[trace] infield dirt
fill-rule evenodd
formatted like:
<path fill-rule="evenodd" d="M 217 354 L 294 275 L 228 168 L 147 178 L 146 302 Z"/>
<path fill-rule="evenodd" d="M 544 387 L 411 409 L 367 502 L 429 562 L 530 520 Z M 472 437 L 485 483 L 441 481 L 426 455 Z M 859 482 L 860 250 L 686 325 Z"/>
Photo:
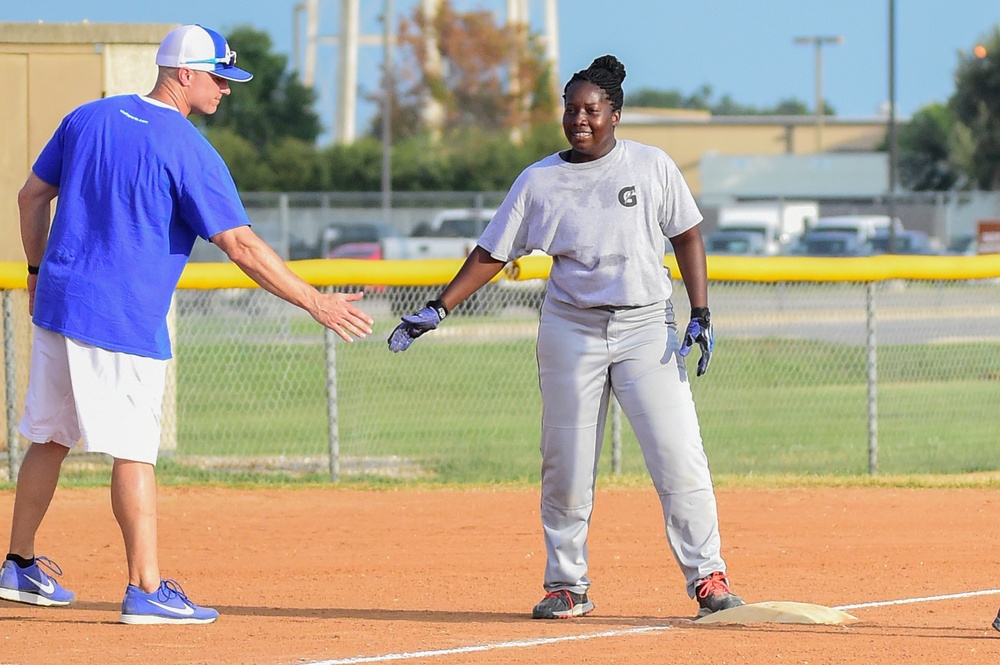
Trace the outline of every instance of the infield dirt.
<path fill-rule="evenodd" d="M 688 665 L 816 663 L 994 663 L 1000 661 L 1000 633 L 989 627 L 1000 604 L 1000 593 L 848 610 L 861 621 L 848 626 L 692 625 L 696 604 L 685 595 L 683 580 L 665 542 L 659 506 L 652 489 L 599 489 L 590 537 L 593 615 L 573 621 L 531 621 L 530 608 L 541 598 L 544 557 L 536 489 L 400 490 L 168 488 L 160 488 L 160 560 L 163 576 L 176 578 L 195 602 L 219 608 L 221 619 L 209 626 L 126 626 L 116 623 L 126 580 L 123 549 L 105 489 L 60 489 L 37 540 L 37 549 L 63 566 L 62 583 L 78 595 L 70 608 L 39 608 L 0 601 L 0 664 L 85 663 L 289 665 L 316 661 L 393 662 L 376 658 L 402 653 L 421 663 L 684 663 Z M 810 487 L 799 489 L 718 489 L 724 554 L 735 591 L 750 601 L 788 600 L 838 606 L 1000 589 L 1000 489 L 911 489 Z M 0 492 L 0 537 L 8 534 L 13 491 Z"/>

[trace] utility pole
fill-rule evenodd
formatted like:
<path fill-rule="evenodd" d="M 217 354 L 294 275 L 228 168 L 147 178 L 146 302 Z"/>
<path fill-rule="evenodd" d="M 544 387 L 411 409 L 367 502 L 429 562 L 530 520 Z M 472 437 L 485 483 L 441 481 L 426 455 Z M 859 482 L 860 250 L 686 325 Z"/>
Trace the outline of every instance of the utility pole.
<path fill-rule="evenodd" d="M 793 41 L 797 44 L 813 44 L 815 48 L 815 54 L 816 120 L 816 153 L 823 152 L 822 134 L 825 106 L 822 91 L 822 48 L 824 44 L 840 44 L 844 42 L 844 36 L 812 36 L 796 37 Z"/>
<path fill-rule="evenodd" d="M 889 229 L 889 241 L 888 252 L 893 255 L 896 251 L 896 230 L 895 225 L 896 209 L 895 200 L 898 175 L 897 170 L 897 142 L 895 100 L 895 0 L 888 0 L 889 5 L 888 10 L 889 23 L 888 30 L 888 42 L 889 46 L 888 61 L 889 80 L 888 85 L 889 94 L 888 113 L 889 172 L 888 213 L 890 218 Z"/>
<path fill-rule="evenodd" d="M 383 218 L 387 222 L 390 218 L 390 211 L 392 207 L 391 164 L 392 134 L 392 102 L 394 94 L 394 61 L 393 48 L 394 36 L 393 25 L 394 9 L 393 0 L 385 0 L 383 15 L 384 32 L 383 39 L 383 80 L 381 117 L 382 149 L 381 182 Z"/>

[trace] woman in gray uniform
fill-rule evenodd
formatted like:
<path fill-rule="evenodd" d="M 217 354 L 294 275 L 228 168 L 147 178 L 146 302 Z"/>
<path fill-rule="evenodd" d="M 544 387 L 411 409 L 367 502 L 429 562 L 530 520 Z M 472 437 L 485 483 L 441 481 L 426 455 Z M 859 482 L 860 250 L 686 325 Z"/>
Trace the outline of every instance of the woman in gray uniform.
<path fill-rule="evenodd" d="M 588 596 L 587 538 L 593 506 L 596 473 L 612 389 L 633 428 L 662 505 L 668 543 L 685 576 L 688 595 L 698 600 L 700 616 L 744 604 L 730 589 L 722 556 L 714 491 L 683 357 L 697 344 L 701 352 L 696 374 L 704 375 L 712 355 L 713 336 L 708 305 L 705 251 L 699 228 L 702 216 L 677 166 L 661 149 L 614 137 L 623 102 L 624 66 L 612 55 L 596 58 L 590 67 L 573 75 L 564 90 L 563 129 L 571 148 L 544 158 L 521 173 L 460 271 L 436 300 L 401 321 L 388 340 L 390 351 L 404 351 L 418 336 L 437 327 L 447 313 L 494 277 L 505 263 L 539 249 L 554 258 L 537 334 L 537 359 L 543 404 L 541 444 L 542 461 L 541 514 L 547 557 L 544 579 L 545 597 L 533 608 L 533 618 L 566 618 L 585 615 L 595 608 Z M 692 307 L 690 323 L 682 340 L 678 335 L 671 303 L 671 278 L 664 264 L 667 237 L 671 242 Z"/>

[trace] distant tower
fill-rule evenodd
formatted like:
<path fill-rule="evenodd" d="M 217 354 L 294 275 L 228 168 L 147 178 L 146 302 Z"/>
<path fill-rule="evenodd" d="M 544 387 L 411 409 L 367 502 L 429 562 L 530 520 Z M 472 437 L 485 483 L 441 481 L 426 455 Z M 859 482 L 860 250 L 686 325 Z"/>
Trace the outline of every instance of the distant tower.
<path fill-rule="evenodd" d="M 444 106 L 438 101 L 430 98 L 425 101 L 423 112 L 423 120 L 431 132 L 434 140 L 440 139 L 444 123 Z M 442 59 L 438 44 L 436 31 L 426 30 L 424 44 L 426 56 L 426 67 L 430 76 L 440 76 L 442 72 Z M 422 0 L 422 10 L 426 25 L 430 25 L 431 18 L 438 12 L 443 0 Z"/>
<path fill-rule="evenodd" d="M 509 91 L 511 98 L 516 99 L 520 97 L 518 112 L 515 116 L 515 123 L 510 132 L 510 138 L 513 143 L 520 144 L 523 138 L 523 129 L 521 125 L 522 114 L 525 109 L 525 102 L 520 83 L 520 54 L 515 52 L 509 64 Z M 507 25 L 517 25 L 529 23 L 528 0 L 507 0 Z M 518 50 L 523 53 L 524 49 L 523 43 Z"/>
<path fill-rule="evenodd" d="M 543 43 L 545 50 L 545 57 L 549 65 L 549 84 L 555 99 L 559 98 L 558 45 L 558 13 L 557 0 L 545 0 L 544 8 Z M 523 24 L 530 25 L 529 0 L 507 0 L 507 24 Z M 510 65 L 511 74 L 510 91 L 513 96 L 521 95 L 520 82 L 518 75 L 519 62 L 515 56 Z M 520 142 L 522 135 L 522 127 L 515 127 L 511 133 L 511 139 L 516 142 Z M 522 98 L 522 111 L 527 111 L 526 105 L 527 99 Z"/>
<path fill-rule="evenodd" d="M 550 67 L 550 74 L 551 84 L 557 101 L 560 95 L 559 46 L 558 13 L 557 0 L 545 0 L 544 31 L 545 54 Z"/>
<path fill-rule="evenodd" d="M 339 52 L 338 83 L 337 99 L 334 120 L 334 140 L 338 143 L 353 143 L 356 137 L 356 121 L 358 69 L 359 23 L 359 0 L 341 0 Z"/>
<path fill-rule="evenodd" d="M 359 30 L 359 0 L 340 0 L 340 13 L 339 34 L 335 36 L 322 36 L 318 35 L 319 15 L 319 0 L 303 0 L 294 5 L 294 64 L 305 86 L 315 85 L 317 65 L 317 46 L 320 42 L 336 44 L 338 48 L 336 104 L 334 114 L 334 141 L 338 143 L 352 143 L 356 137 L 356 125 L 358 78 L 358 53 L 360 45 L 380 45 L 383 39 L 381 35 L 360 35 Z M 559 79 L 558 66 L 558 17 L 557 0 L 544 0 L 544 40 L 546 57 L 550 64 L 553 88 L 558 92 Z M 530 23 L 529 0 L 506 0 L 508 22 Z M 442 63 L 436 35 L 429 31 L 425 38 L 428 68 L 432 72 L 441 72 Z M 423 113 L 428 126 L 440 128 L 443 123 L 443 110 L 438 103 L 429 100 Z M 302 12 L 305 12 L 306 30 L 304 64 L 300 64 L 299 32 Z M 421 0 L 421 7 L 426 18 L 435 15 L 443 0 Z"/>

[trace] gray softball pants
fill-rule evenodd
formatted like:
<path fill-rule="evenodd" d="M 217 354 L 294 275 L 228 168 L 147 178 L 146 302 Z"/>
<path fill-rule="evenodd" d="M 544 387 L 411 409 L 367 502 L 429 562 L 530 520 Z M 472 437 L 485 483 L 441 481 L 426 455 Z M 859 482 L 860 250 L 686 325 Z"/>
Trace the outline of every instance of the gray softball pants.
<path fill-rule="evenodd" d="M 546 297 L 542 308 L 536 350 L 543 405 L 541 447 L 542 462 L 541 517 L 547 554 L 544 584 L 546 591 L 568 589 L 581 594 L 589 589 L 587 539 L 593 507 L 596 476 L 612 389 L 634 431 L 662 506 L 668 544 L 686 579 L 688 595 L 693 598 L 696 580 L 726 568 L 721 556 L 717 509 L 712 481 L 683 359 L 677 354 L 680 345 L 670 301 L 629 309 L 594 308 L 582 309 Z"/>

